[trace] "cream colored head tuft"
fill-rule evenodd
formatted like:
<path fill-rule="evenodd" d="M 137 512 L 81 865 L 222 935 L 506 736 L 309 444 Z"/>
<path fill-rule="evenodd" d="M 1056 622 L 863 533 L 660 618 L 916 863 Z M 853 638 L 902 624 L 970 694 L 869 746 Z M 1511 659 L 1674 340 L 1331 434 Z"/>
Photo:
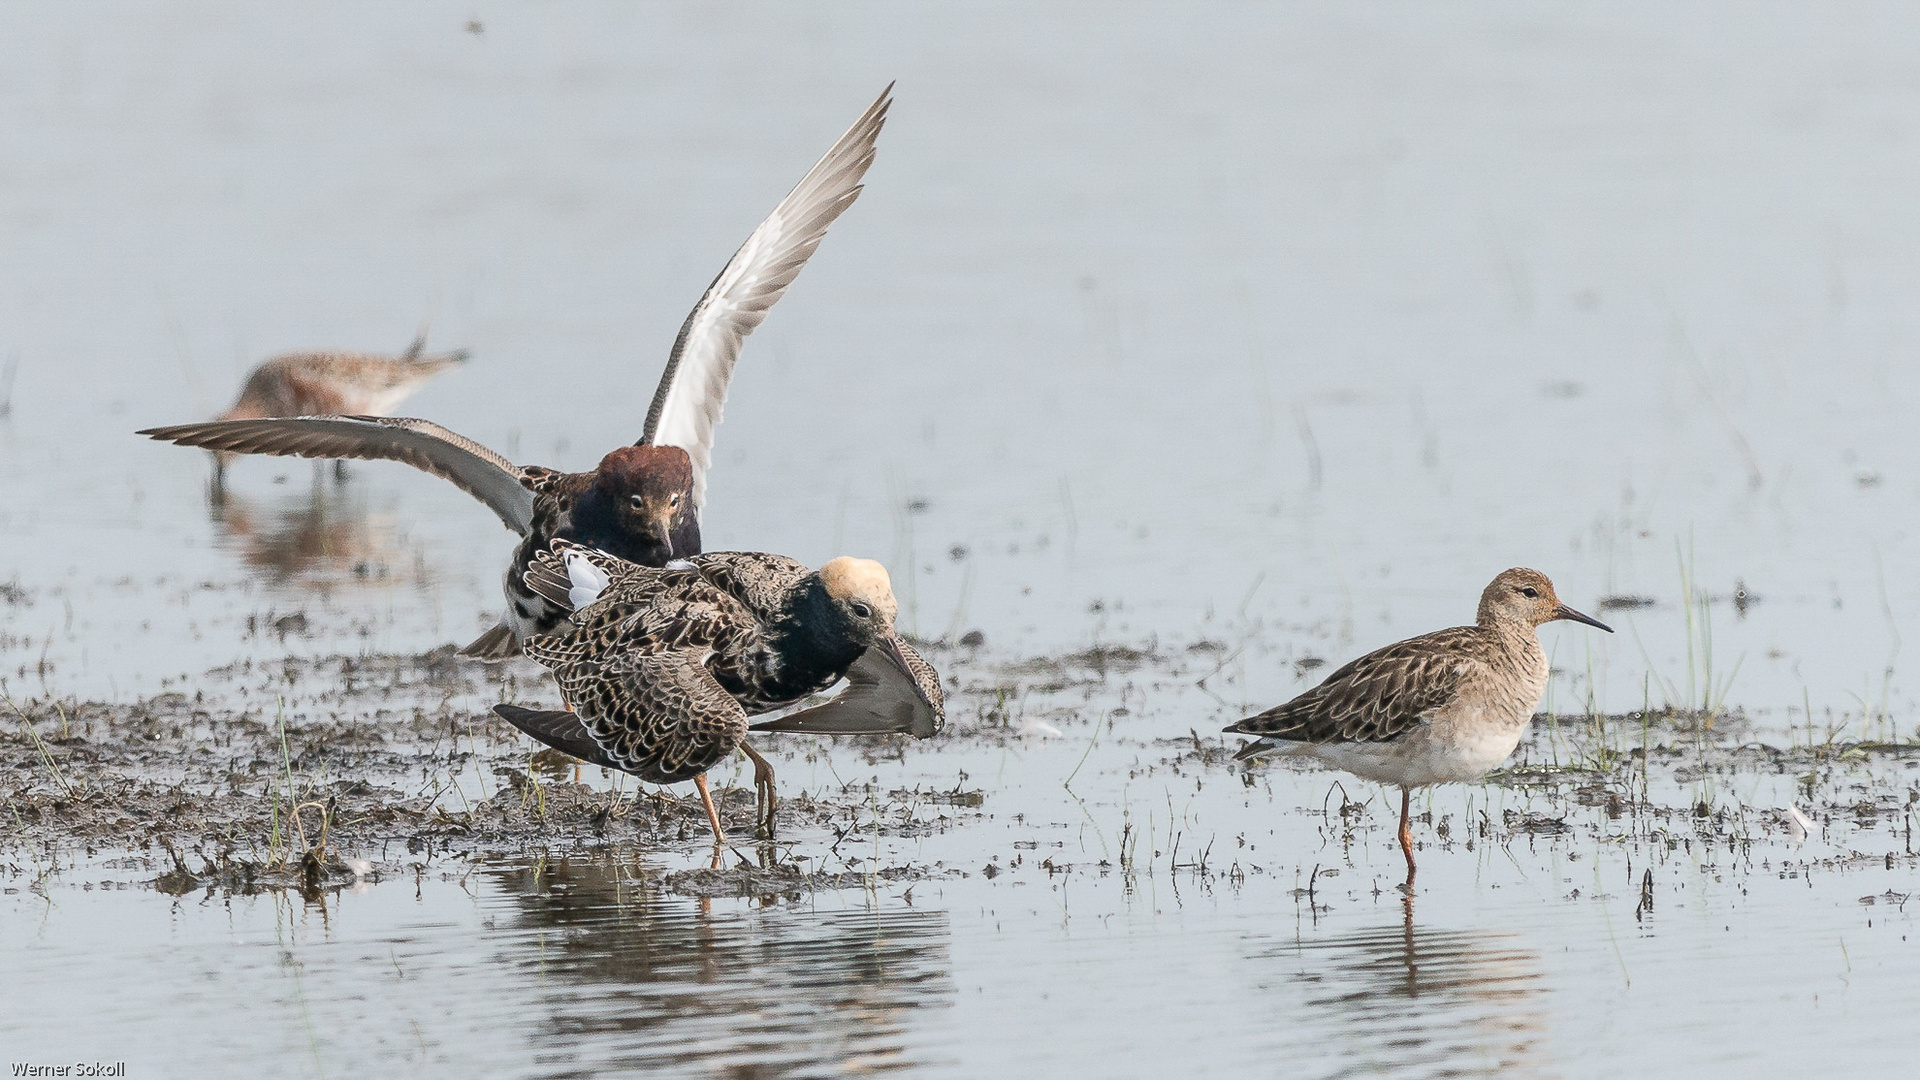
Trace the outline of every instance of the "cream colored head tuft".
<path fill-rule="evenodd" d="M 861 604 L 883 617 L 885 625 L 890 627 L 897 613 L 897 602 L 892 591 L 889 574 L 883 565 L 873 560 L 839 556 L 825 564 L 818 573 L 830 598 L 843 605 Z"/>

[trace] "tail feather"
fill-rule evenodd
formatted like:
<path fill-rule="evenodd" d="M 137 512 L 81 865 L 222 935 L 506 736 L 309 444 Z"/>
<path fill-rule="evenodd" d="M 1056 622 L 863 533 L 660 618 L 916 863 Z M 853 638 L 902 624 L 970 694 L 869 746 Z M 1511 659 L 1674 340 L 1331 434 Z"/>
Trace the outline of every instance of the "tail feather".
<path fill-rule="evenodd" d="M 605 752 L 590 737 L 580 718 L 568 710 L 535 710 L 507 704 L 497 704 L 493 711 L 521 731 L 547 746 L 594 764 L 612 767 Z"/>
<path fill-rule="evenodd" d="M 446 369 L 465 363 L 470 354 L 468 350 L 460 349 L 440 354 L 428 355 L 424 353 L 428 332 L 423 328 L 399 357 L 400 361 L 411 365 L 419 372 L 421 378 L 428 378 Z"/>
<path fill-rule="evenodd" d="M 510 625 L 502 621 L 460 650 L 460 654 L 487 662 L 499 662 L 520 654 L 520 645 Z"/>
<path fill-rule="evenodd" d="M 410 360 L 411 367 L 424 379 L 431 377 L 461 365 L 467 361 L 469 354 L 467 350 L 457 350 L 449 353 L 418 357 Z"/>
<path fill-rule="evenodd" d="M 523 580 L 531 590 L 549 602 L 571 611 L 571 581 L 564 565 L 557 565 L 548 552 L 540 552 L 523 575 Z"/>
<path fill-rule="evenodd" d="M 1259 737 L 1250 742 L 1243 745 L 1233 756 L 1233 760 L 1245 760 L 1267 752 L 1276 748 L 1276 743 L 1264 737 Z M 1230 728 L 1229 732 L 1235 730 Z"/>

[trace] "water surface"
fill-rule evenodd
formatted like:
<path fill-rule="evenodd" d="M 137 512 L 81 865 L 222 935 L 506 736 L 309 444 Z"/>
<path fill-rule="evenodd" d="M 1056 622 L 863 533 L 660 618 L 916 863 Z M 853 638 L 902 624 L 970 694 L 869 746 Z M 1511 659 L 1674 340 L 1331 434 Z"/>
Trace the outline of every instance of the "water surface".
<path fill-rule="evenodd" d="M 1371 1075 L 1877 1071 L 1911 1060 L 1913 864 L 1896 818 L 1836 818 L 1801 848 L 1776 828 L 1799 778 L 1749 765 L 1673 779 L 1655 802 L 1744 813 L 1738 852 L 1667 820 L 1668 840 L 1584 805 L 1569 832 L 1464 850 L 1479 813 L 1565 811 L 1565 802 L 1497 786 L 1436 793 L 1456 839 L 1430 851 L 1410 917 L 1377 791 L 1353 844 L 1327 822 L 1331 777 L 1178 762 L 1177 740 L 1300 690 L 1324 667 L 1401 636 L 1466 620 L 1483 583 L 1510 564 L 1544 569 L 1576 607 L 1641 596 L 1652 604 L 1601 612 L 1621 633 L 1550 627 L 1554 712 L 1718 703 L 1757 719 L 1722 742 L 1914 737 L 1903 647 L 1920 594 L 1913 563 L 1920 154 L 1919 22 L 1903 6 L 1629 5 L 1597 9 L 1166 6 L 578 6 L 534 10 L 352 4 L 290 10 L 215 3 L 13 7 L 0 15 L 0 365 L 17 359 L 0 447 L 0 669 L 9 693 L 128 700 L 249 656 L 412 653 L 469 638 L 494 620 L 508 536 L 462 493 L 398 466 L 363 465 L 338 489 L 298 462 L 243 462 L 228 504 L 209 507 L 202 456 L 133 439 L 132 429 L 213 415 L 264 355 L 305 347 L 401 348 L 419 327 L 475 358 L 406 406 L 525 461 L 579 469 L 633 437 L 677 325 L 729 251 L 890 79 L 898 99 L 865 193 L 746 349 L 716 449 L 708 546 L 879 556 L 893 568 L 907 626 L 926 639 L 982 630 L 992 663 L 1120 642 L 1190 659 L 1095 683 L 1044 714 L 1067 738 L 912 748 L 905 763 L 793 750 L 782 778 L 809 792 L 851 779 L 983 789 L 988 822 L 880 844 L 865 859 L 941 869 L 934 880 L 775 902 L 687 899 L 631 886 L 630 857 L 554 852 L 419 870 L 309 905 L 287 897 L 161 896 L 116 852 L 65 851 L 5 867 L 0 1037 L 10 1057 L 128 1059 L 132 1075 L 359 1072 L 399 1059 L 474 1075 L 583 1075 L 640 1063 L 690 1075 L 1225 1071 Z M 1210 870 L 1119 867 L 1123 829 L 1167 846 L 1170 824 L 1213 845 Z M 1905 789 L 1902 758 L 1815 784 L 1821 806 Z M 973 687 L 955 709 L 972 726 L 994 701 L 958 659 Z M 787 853 L 851 863 L 813 832 Z M 1545 732 L 1530 761 L 1566 752 Z"/>

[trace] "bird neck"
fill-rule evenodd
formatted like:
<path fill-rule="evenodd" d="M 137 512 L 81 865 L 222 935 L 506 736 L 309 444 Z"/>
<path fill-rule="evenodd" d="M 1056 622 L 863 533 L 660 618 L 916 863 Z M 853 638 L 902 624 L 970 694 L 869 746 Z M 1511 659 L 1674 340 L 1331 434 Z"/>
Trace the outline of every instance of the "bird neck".
<path fill-rule="evenodd" d="M 1518 653 L 1528 653 L 1540 650 L 1537 627 L 1529 622 L 1483 613 L 1477 621 L 1478 628 L 1487 633 L 1510 651 Z"/>
<path fill-rule="evenodd" d="M 568 516 L 567 524 L 556 535 L 644 566 L 659 567 L 672 559 L 691 557 L 701 552 L 701 540 L 698 520 L 691 514 L 683 515 L 670 532 L 671 547 L 662 544 L 657 536 L 634 532 L 622 523 L 616 502 L 595 487 L 589 487 L 577 500 Z"/>
<path fill-rule="evenodd" d="M 638 535 L 622 527 L 609 500 L 590 491 L 578 501 L 570 514 L 568 524 L 555 535 L 582 545 L 592 547 L 643 566 L 659 567 L 679 552 L 672 553 L 653 536 Z"/>
<path fill-rule="evenodd" d="M 818 574 L 810 574 L 791 592 L 769 622 L 764 644 L 771 656 L 774 681 L 785 691 L 796 697 L 836 681 L 865 650 L 868 643 L 860 640 L 856 628 L 834 604 Z"/>

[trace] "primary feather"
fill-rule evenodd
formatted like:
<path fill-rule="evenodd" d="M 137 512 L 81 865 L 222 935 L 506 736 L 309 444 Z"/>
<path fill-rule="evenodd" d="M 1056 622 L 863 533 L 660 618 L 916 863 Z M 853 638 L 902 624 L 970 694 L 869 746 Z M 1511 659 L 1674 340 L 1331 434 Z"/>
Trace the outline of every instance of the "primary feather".
<path fill-rule="evenodd" d="M 297 417 L 225 420 L 152 428 L 137 432 L 155 439 L 217 451 L 326 459 L 395 460 L 447 479 L 491 508 L 507 527 L 524 537 L 532 523 L 535 495 L 523 484 L 527 471 L 479 443 L 426 420 L 358 415 L 318 415 Z"/>
<path fill-rule="evenodd" d="M 678 446 L 688 454 L 694 469 L 693 495 L 696 512 L 703 507 L 715 425 L 720 422 L 730 380 L 743 343 L 781 297 L 819 245 L 829 225 L 858 197 L 890 104 L 891 85 L 759 225 L 709 286 L 682 326 L 648 413 L 641 444 Z"/>

